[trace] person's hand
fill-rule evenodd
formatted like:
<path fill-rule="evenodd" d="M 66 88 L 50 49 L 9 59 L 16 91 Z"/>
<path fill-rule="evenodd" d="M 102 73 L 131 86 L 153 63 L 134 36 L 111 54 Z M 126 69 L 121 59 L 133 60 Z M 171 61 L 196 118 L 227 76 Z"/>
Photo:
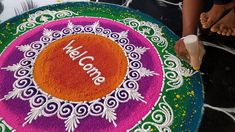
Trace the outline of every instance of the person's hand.
<path fill-rule="evenodd" d="M 178 57 L 179 57 L 187 61 L 188 62 L 190 62 L 190 57 L 186 49 L 185 45 L 183 41 L 183 39 L 179 39 L 176 43 L 174 47 L 176 53 Z"/>
<path fill-rule="evenodd" d="M 200 64 L 201 66 L 202 59 L 205 53 L 205 51 L 204 47 L 202 43 L 203 42 L 199 40 L 197 44 L 198 44 L 198 48 L 194 49 L 191 50 L 194 50 L 194 56 L 189 55 L 189 54 L 185 46 L 185 44 L 183 40 L 184 39 L 181 39 L 177 41 L 174 48 L 175 48 L 175 53 L 176 51 L 177 56 L 183 59 L 189 63 L 193 68 L 195 70 L 199 70 L 200 68 Z M 196 56 L 195 57 L 195 52 L 196 52 Z M 195 51 L 196 49 L 197 51 Z"/>

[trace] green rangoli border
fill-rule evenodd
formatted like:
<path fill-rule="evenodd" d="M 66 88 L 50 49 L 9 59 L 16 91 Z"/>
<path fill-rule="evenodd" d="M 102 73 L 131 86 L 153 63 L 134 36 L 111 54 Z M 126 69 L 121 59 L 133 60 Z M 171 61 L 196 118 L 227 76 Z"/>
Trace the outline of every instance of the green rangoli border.
<path fill-rule="evenodd" d="M 2 23 L 0 26 L 2 30 L 0 32 L 0 53 L 4 52 L 3 51 L 10 43 L 13 40 L 18 36 L 25 32 L 20 32 L 16 35 L 17 26 L 22 23 L 26 22 L 30 14 L 33 14 L 39 10 L 45 10 L 49 8 L 51 10 L 59 11 L 62 9 L 68 10 L 78 14 L 78 16 L 83 16 L 102 17 L 110 19 L 121 22 L 127 18 L 132 18 L 140 22 L 142 21 L 149 22 L 153 24 L 157 24 L 164 34 L 161 35 L 167 40 L 168 44 L 167 51 L 171 53 L 175 56 L 173 49 L 174 44 L 178 37 L 174 33 L 161 23 L 149 16 L 138 11 L 111 4 L 87 2 L 78 2 L 74 3 L 69 3 L 59 4 L 47 6 L 32 10 L 21 15 L 13 18 Z M 167 87 L 169 87 L 165 82 L 164 86 L 163 93 L 159 102 L 163 102 L 165 100 L 162 97 L 166 96 L 166 100 L 173 109 L 174 117 L 174 121 L 169 126 L 171 131 L 194 131 L 198 129 L 201 120 L 203 105 L 202 80 L 200 74 L 196 73 L 190 79 L 187 77 L 183 77 L 185 81 L 183 85 L 179 88 L 175 90 L 168 91 L 166 92 Z M 130 131 L 134 131 L 141 128 L 142 130 L 143 122 Z M 153 122 L 152 118 L 148 116 L 148 117 L 144 119 L 144 122 Z M 188 64 L 184 62 L 181 62 L 183 66 L 188 69 L 192 70 Z M 159 129 L 153 125 L 150 125 L 151 130 L 154 131 Z M 190 111 L 186 111 L 188 106 L 193 106 Z M 159 52 L 162 60 L 165 54 Z M 152 112 L 160 108 L 157 105 L 152 111 Z M 155 42 L 155 46 L 158 50 L 163 50 L 157 46 L 157 44 Z M 166 69 L 165 68 L 165 73 L 166 73 L 172 70 Z M 182 122 L 179 124 L 175 123 L 177 122 Z M 27 29 L 26 32 L 31 29 Z M 172 99 L 169 102 L 169 98 Z M 186 119 L 189 122 L 185 122 Z M 137 31 L 139 29 L 134 29 Z M 39 26 L 39 24 L 35 26 Z"/>

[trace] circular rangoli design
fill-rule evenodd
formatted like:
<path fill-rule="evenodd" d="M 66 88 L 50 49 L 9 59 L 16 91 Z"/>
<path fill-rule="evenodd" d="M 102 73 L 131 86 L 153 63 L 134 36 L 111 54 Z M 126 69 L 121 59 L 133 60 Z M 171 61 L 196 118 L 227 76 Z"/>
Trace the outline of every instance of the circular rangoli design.
<path fill-rule="evenodd" d="M 9 20 L 0 25 L 4 28 L 0 35 L 0 69 L 0 118 L 0 130 L 5 131 L 32 131 L 36 132 L 45 131 L 55 132 L 60 131 L 133 131 L 137 132 L 148 131 L 159 131 L 196 130 L 200 121 L 202 106 L 202 92 L 201 79 L 199 74 L 191 69 L 189 65 L 183 62 L 176 57 L 173 50 L 173 44 L 178 38 L 163 25 L 152 18 L 136 11 L 113 5 L 96 3 L 76 2 L 78 3 L 69 3 L 39 8 Z"/>

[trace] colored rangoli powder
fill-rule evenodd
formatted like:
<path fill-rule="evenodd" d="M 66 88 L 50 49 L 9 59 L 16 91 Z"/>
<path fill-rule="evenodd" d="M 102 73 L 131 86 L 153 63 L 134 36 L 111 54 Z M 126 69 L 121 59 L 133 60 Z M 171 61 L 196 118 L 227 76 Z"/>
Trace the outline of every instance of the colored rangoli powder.
<path fill-rule="evenodd" d="M 125 54 L 122 49 L 118 44 L 111 40 L 101 36 L 90 34 L 81 34 L 79 35 L 74 35 L 62 38 L 54 42 L 44 49 L 39 55 L 36 60 L 34 67 L 34 78 L 39 87 L 45 92 L 53 96 L 57 97 L 61 99 L 72 101 L 91 101 L 102 97 L 110 93 L 117 88 L 124 78 L 126 74 L 128 62 L 126 58 Z M 81 46 L 84 48 L 79 49 L 81 53 L 84 52 L 94 57 L 93 61 L 89 59 L 83 60 L 83 64 L 91 64 L 97 68 L 102 74 L 105 78 L 105 82 L 99 86 L 95 85 L 90 75 L 95 72 L 91 70 L 89 75 L 80 64 L 79 66 L 79 59 L 73 60 L 66 53 L 64 49 L 72 40 L 76 41 L 71 45 L 75 48 Z M 88 56 L 84 55 L 83 58 Z"/>
<path fill-rule="evenodd" d="M 187 64 L 179 59 L 175 54 L 173 49 L 177 36 L 173 33 L 165 26 L 153 18 L 137 11 L 119 6 L 102 3 L 86 2 L 70 2 L 61 4 L 43 7 L 28 12 L 0 24 L 1 29 L 0 38 L 0 131 L 35 132 L 40 132 L 44 131 L 57 132 L 63 131 L 72 132 L 117 132 L 132 131 L 130 132 L 169 131 L 175 132 L 182 131 L 196 131 L 200 122 L 202 111 L 203 100 L 201 76 Z"/>

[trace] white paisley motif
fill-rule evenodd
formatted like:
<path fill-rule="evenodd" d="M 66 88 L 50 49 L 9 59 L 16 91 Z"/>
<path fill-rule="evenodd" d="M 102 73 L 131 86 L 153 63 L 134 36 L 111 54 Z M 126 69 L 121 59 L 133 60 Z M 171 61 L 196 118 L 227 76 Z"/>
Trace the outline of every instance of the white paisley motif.
<path fill-rule="evenodd" d="M 162 52 L 166 55 L 162 56 L 164 57 L 164 62 L 165 74 L 166 78 L 170 80 L 166 83 L 171 87 L 166 90 L 167 91 L 177 89 L 181 87 L 183 83 L 183 77 L 189 77 L 196 73 L 196 72 L 191 69 L 189 69 L 185 67 L 183 67 L 181 62 L 177 57 L 172 54 L 167 50 L 168 46 L 168 42 L 162 35 L 162 28 L 161 28 L 156 24 L 150 23 L 152 22 L 138 21 L 137 19 L 131 18 L 127 18 L 123 20 L 120 21 L 122 22 L 136 30 L 143 35 L 149 38 L 157 47 L 162 48 Z"/>
<path fill-rule="evenodd" d="M 0 124 L 0 128 L 1 132 L 5 132 L 5 128 L 6 129 L 4 124 Z"/>
<path fill-rule="evenodd" d="M 160 107 L 151 113 L 151 117 L 153 121 L 151 122 L 145 122 L 141 125 L 142 126 L 138 128 L 133 132 L 150 132 L 152 128 L 156 128 L 159 132 L 171 132 L 171 129 L 168 127 L 172 124 L 174 115 L 173 111 L 169 104 L 165 101 L 166 96 L 163 96 L 163 101 L 158 104 L 158 107 Z"/>
<path fill-rule="evenodd" d="M 162 52 L 164 54 L 163 57 L 164 62 L 163 62 L 165 73 L 165 78 L 169 80 L 170 81 L 164 81 L 167 86 L 166 92 L 180 88 L 183 85 L 184 79 L 183 77 L 189 77 L 195 74 L 197 72 L 193 70 L 185 67 L 184 67 L 179 59 L 168 51 L 168 42 L 165 37 L 162 36 L 162 28 L 159 27 L 159 25 L 151 23 L 152 22 L 138 21 L 137 19 L 131 18 L 127 18 L 119 21 L 122 22 L 129 26 L 143 35 L 149 39 L 157 48 L 158 49 L 162 48 L 162 50 L 158 50 L 158 52 Z M 174 115 L 173 111 L 171 107 L 166 101 L 165 96 L 163 96 L 163 101 L 165 102 L 160 102 L 159 104 L 155 104 L 155 108 L 157 105 L 160 109 L 151 112 L 149 115 L 151 115 L 153 120 L 152 122 L 146 122 L 142 124 L 140 122 L 133 127 L 134 129 L 137 125 L 141 125 L 141 128 L 137 128 L 134 132 L 150 132 L 152 127 L 157 128 L 160 132 L 164 131 L 165 132 L 171 132 L 170 126 L 173 122 Z M 142 68 L 138 70 L 140 70 L 141 76 L 150 76 L 153 74 L 152 73 Z M 142 119 L 142 120 L 146 120 L 145 119 L 147 116 Z M 138 51 L 143 51 L 144 49 L 140 50 Z M 158 113 L 163 113 L 161 114 L 156 114 Z"/>
<path fill-rule="evenodd" d="M 181 62 L 178 58 L 167 51 L 165 52 L 168 54 L 164 55 L 164 63 L 165 67 L 164 67 L 167 71 L 166 70 L 165 77 L 170 80 L 166 83 L 171 87 L 165 90 L 167 91 L 176 89 L 180 88 L 183 85 L 184 79 L 183 77 L 189 77 L 196 73 L 197 71 L 192 70 L 185 67 L 183 67 Z"/>
<path fill-rule="evenodd" d="M 115 121 L 117 120 L 117 115 L 115 111 L 118 107 L 120 103 L 124 103 L 130 100 L 143 101 L 141 102 L 146 103 L 143 96 L 139 92 L 139 86 L 138 82 L 141 78 L 154 76 L 159 74 L 144 67 L 141 62 L 141 55 L 148 51 L 148 48 L 142 47 L 137 47 L 129 43 L 128 35 L 128 31 L 118 32 L 113 32 L 109 29 L 101 28 L 99 21 L 96 22 L 90 25 L 83 26 L 81 25 L 75 25 L 69 21 L 67 26 L 61 30 L 56 30 L 44 29 L 43 36 L 37 41 L 35 41 L 30 44 L 17 46 L 18 50 L 24 53 L 24 57 L 20 61 L 19 63 L 8 66 L 2 69 L 9 71 L 14 72 L 14 76 L 16 80 L 13 85 L 13 90 L 3 97 L 6 100 L 17 98 L 24 100 L 29 101 L 31 109 L 27 116 L 23 125 L 24 126 L 31 123 L 39 117 L 43 116 L 48 117 L 55 115 L 60 119 L 64 120 L 66 131 L 74 131 L 78 126 L 80 122 L 80 119 L 84 119 L 88 116 L 99 116 L 106 119 L 116 127 L 117 125 Z M 79 34 L 81 33 L 90 33 L 104 36 L 116 42 L 122 49 L 128 58 L 129 67 L 124 81 L 120 84 L 118 88 L 108 95 L 102 98 L 95 100 L 87 102 L 79 102 L 65 101 L 49 95 L 40 89 L 37 85 L 33 78 L 32 72 L 34 63 L 36 58 L 45 47 L 49 44 L 65 36 L 75 34 Z"/>
<path fill-rule="evenodd" d="M 162 28 L 159 27 L 159 25 L 151 23 L 152 22 L 139 21 L 133 18 L 127 18 L 123 20 L 120 21 L 127 25 L 136 30 L 143 35 L 148 38 L 155 44 L 159 47 L 163 48 L 162 49 L 162 51 L 166 50 L 166 49 L 168 46 L 168 41 L 163 37 L 161 36 L 163 35 L 162 32 Z"/>
<path fill-rule="evenodd" d="M 0 119 L 0 132 L 5 132 L 7 128 L 11 130 L 12 132 L 16 132 L 16 130 L 15 130 L 10 126 L 1 118 Z"/>
<path fill-rule="evenodd" d="M 70 17 L 74 15 L 78 15 L 78 14 L 68 10 L 54 11 L 46 10 L 42 10 L 44 11 L 38 11 L 33 14 L 30 14 L 29 17 L 26 22 L 25 22 L 21 24 L 17 27 L 17 30 L 15 34 L 19 34 L 18 33 L 26 31 L 28 29 L 30 29 L 37 26 L 38 25 L 43 24 L 50 21 L 61 18 Z"/>

